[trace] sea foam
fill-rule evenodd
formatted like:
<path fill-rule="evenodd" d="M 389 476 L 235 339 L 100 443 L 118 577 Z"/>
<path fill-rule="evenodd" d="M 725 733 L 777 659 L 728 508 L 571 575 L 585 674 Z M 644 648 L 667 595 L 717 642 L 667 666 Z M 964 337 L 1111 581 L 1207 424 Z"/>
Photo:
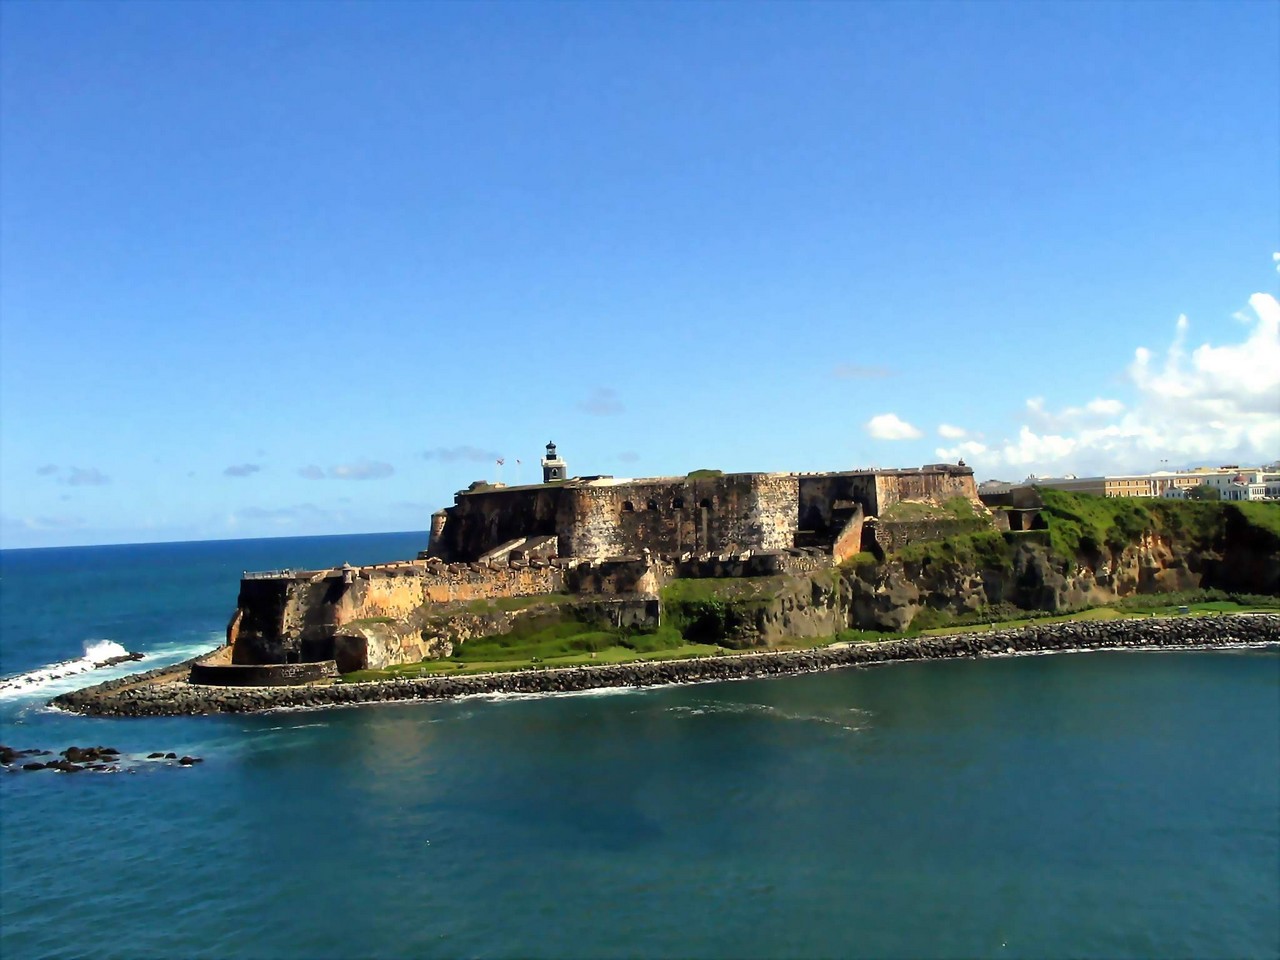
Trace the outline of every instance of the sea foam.
<path fill-rule="evenodd" d="M 0 698 L 29 695 L 38 691 L 42 692 L 57 681 L 99 668 L 118 658 L 129 656 L 129 651 L 115 641 L 108 639 L 94 639 L 85 642 L 83 657 L 49 664 L 17 675 L 0 679 Z"/>

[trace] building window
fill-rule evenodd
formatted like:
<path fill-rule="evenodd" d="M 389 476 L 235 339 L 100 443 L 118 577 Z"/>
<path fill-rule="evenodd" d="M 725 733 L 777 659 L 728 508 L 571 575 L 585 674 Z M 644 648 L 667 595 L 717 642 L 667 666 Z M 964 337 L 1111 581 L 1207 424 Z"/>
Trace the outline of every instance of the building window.
<path fill-rule="evenodd" d="M 701 501 L 700 506 L 702 509 L 711 510 L 712 506 L 710 499 L 705 498 Z"/>
<path fill-rule="evenodd" d="M 624 501 L 622 508 L 624 512 L 634 512 L 634 504 L 630 501 Z"/>
<path fill-rule="evenodd" d="M 647 509 L 650 511 L 658 511 L 658 506 L 656 500 L 650 499 L 647 504 Z"/>
<path fill-rule="evenodd" d="M 684 502 L 682 497 L 677 497 L 672 500 L 671 505 L 673 509 L 679 510 L 684 508 Z"/>

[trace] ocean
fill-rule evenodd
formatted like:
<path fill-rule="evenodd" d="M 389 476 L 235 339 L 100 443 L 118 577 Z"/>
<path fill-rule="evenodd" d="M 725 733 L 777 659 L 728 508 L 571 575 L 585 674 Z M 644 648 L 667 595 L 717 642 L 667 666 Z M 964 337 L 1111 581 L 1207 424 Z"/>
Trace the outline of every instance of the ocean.
<path fill-rule="evenodd" d="M 497 697 L 234 717 L 110 720 L 77 718 L 43 706 L 57 691 L 186 658 L 221 641 L 242 570 L 384 561 L 414 555 L 425 537 L 413 534 L 0 551 L 0 742 L 16 748 L 109 745 L 131 755 L 120 773 L 0 773 L 0 957 L 245 957 L 1275 957 L 1280 954 L 1280 651 L 1273 649 L 1100 653 L 900 664 L 775 679 L 559 696 Z M 76 673 L 121 648 L 145 654 L 143 662 Z M 192 767 L 140 759 L 153 750 L 203 757 Z"/>

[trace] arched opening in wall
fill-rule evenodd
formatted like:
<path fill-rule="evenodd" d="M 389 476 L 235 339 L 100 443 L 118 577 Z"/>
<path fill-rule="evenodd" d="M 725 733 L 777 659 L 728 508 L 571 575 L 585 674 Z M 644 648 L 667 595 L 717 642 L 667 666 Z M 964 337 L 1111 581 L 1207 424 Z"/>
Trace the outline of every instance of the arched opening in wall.
<path fill-rule="evenodd" d="M 710 498 L 704 498 L 700 503 L 700 508 L 708 510 L 712 509 L 712 504 Z"/>
<path fill-rule="evenodd" d="M 634 512 L 634 504 L 630 501 L 624 501 L 622 508 L 623 512 Z"/>
<path fill-rule="evenodd" d="M 653 499 L 649 499 L 647 503 L 647 510 L 652 511 L 658 511 L 658 506 L 657 501 Z"/>
<path fill-rule="evenodd" d="M 682 497 L 675 497 L 672 501 L 671 505 L 673 509 L 679 510 L 684 508 L 684 501 Z"/>

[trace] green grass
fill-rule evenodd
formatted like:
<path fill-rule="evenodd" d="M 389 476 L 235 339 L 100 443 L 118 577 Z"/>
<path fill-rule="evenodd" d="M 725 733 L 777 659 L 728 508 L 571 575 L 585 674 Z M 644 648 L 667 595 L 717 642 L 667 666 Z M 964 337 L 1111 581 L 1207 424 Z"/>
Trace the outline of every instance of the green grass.
<path fill-rule="evenodd" d="M 1241 517 L 1249 524 L 1280 538 L 1280 505 L 1265 503 L 1202 502 L 1170 500 L 1155 498 L 1109 498 L 1042 488 L 1040 494 L 1044 503 L 1044 516 L 1048 524 L 1051 548 L 1055 554 L 1068 558 L 1099 553 L 1104 548 L 1119 550 L 1136 542 L 1145 532 L 1156 532 L 1194 543 L 1208 544 L 1220 540 L 1233 513 Z"/>
<path fill-rule="evenodd" d="M 877 564 L 878 560 L 875 554 L 865 551 L 860 551 L 847 558 L 839 564 L 838 569 L 843 572 L 849 571 L 864 566 L 873 566 Z"/>
<path fill-rule="evenodd" d="M 1280 502 L 1240 502 L 1231 505 L 1252 525 L 1267 531 L 1280 539 Z"/>
<path fill-rule="evenodd" d="M 893 521 L 948 520 L 984 520 L 967 497 L 953 497 L 940 504 L 928 501 L 903 500 L 893 504 L 880 515 L 881 520 Z"/>
<path fill-rule="evenodd" d="M 686 479 L 693 480 L 711 479 L 718 478 L 723 476 L 723 471 L 716 469 L 700 469 L 689 472 Z"/>
<path fill-rule="evenodd" d="M 660 594 L 663 622 L 679 632 L 689 642 L 712 642 L 734 644 L 761 609 L 773 603 L 781 591 L 787 587 L 788 578 L 780 576 L 749 578 L 683 579 L 673 580 L 663 587 Z"/>
<path fill-rule="evenodd" d="M 939 540 L 913 542 L 894 554 L 895 558 L 905 563 L 934 563 L 953 566 L 964 565 L 987 569 L 1009 568 L 1013 561 L 1013 548 L 1000 532 L 992 530 L 984 530 L 975 532 L 958 534 Z"/>

